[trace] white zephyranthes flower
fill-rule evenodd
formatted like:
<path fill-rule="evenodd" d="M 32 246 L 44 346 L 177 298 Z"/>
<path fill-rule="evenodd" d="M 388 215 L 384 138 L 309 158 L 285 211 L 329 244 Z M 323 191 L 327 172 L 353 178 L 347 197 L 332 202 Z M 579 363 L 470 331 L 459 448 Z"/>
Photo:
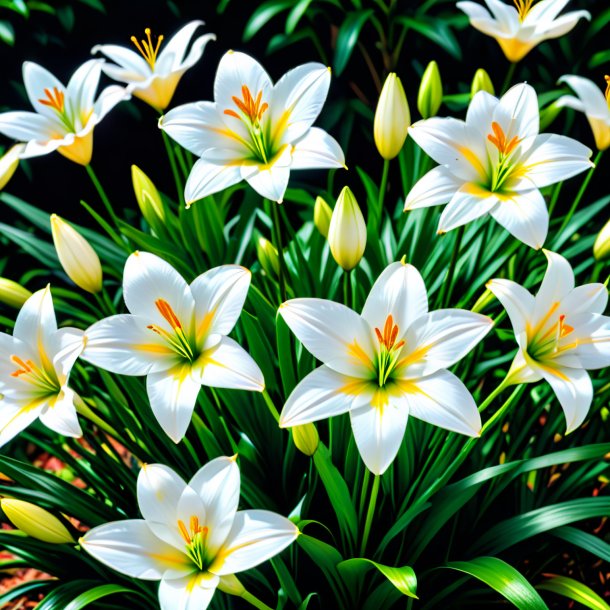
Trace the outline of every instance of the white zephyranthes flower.
<path fill-rule="evenodd" d="M 607 85 L 605 95 L 591 80 L 575 75 L 566 75 L 558 79 L 560 83 L 565 82 L 575 92 L 577 97 L 564 95 L 555 102 L 557 107 L 569 107 L 584 113 L 588 120 L 592 130 L 598 150 L 606 150 L 610 145 L 610 76 L 605 77 Z"/>
<path fill-rule="evenodd" d="M 127 84 L 127 91 L 158 110 L 163 110 L 169 105 L 179 82 L 184 73 L 199 61 L 208 42 L 216 39 L 215 34 L 206 34 L 199 37 L 194 41 L 188 54 L 187 49 L 195 30 L 205 22 L 197 20 L 187 24 L 176 33 L 167 43 L 163 44 L 164 37 L 160 35 L 153 44 L 150 27 L 145 29 L 146 38 L 139 41 L 135 36 L 130 37 L 138 52 L 118 45 L 105 44 L 93 47 L 92 53 L 101 52 L 118 65 L 104 63 L 103 70 L 109 77 Z"/>
<path fill-rule="evenodd" d="M 0 332 L 0 423 L 0 446 L 5 444 L 39 417 L 44 425 L 58 433 L 67 436 L 78 437 L 82 434 L 74 404 L 76 395 L 68 385 L 70 372 L 83 347 L 83 331 L 73 328 L 58 329 L 50 291 L 48 287 L 33 294 L 24 304 L 17 317 L 12 336 Z"/>
<path fill-rule="evenodd" d="M 36 112 L 20 111 L 13 111 L 0 114 L 0 133 L 25 143 L 25 147 L 19 157 L 26 158 L 44 155 L 56 150 L 68 159 L 83 165 L 88 165 L 91 161 L 94 128 L 116 104 L 129 97 L 124 88 L 115 85 L 105 88 L 95 101 L 96 93 L 101 72 L 103 60 L 91 60 L 86 62 L 75 71 L 66 87 L 47 70 L 33 62 L 23 62 L 23 78 L 28 97 Z"/>
<path fill-rule="evenodd" d="M 395 458 L 404 435 L 409 415 L 459 433 L 475 436 L 481 431 L 481 420 L 473 398 L 462 382 L 447 369 L 471 350 L 490 330 L 492 322 L 489 318 L 469 311 L 447 309 L 428 312 L 427 294 L 422 277 L 412 265 L 397 262 L 388 266 L 375 283 L 360 315 L 342 304 L 315 298 L 290 299 L 280 307 L 279 313 L 297 337 L 313 355 L 324 363 L 301 381 L 289 397 L 280 417 L 280 427 L 291 427 L 349 412 L 356 443 L 366 466 L 375 474 L 382 474 Z"/>
<path fill-rule="evenodd" d="M 547 236 L 549 219 L 545 201 L 539 189 L 571 177 L 593 166 L 589 158 L 593 152 L 575 140 L 557 134 L 539 134 L 539 112 L 536 92 L 527 83 L 513 86 L 500 100 L 481 90 L 473 98 L 469 106 L 465 122 L 454 118 L 433 118 L 415 123 L 409 133 L 419 146 L 440 165 L 422 177 L 407 196 L 405 211 L 448 203 L 440 218 L 438 230 L 443 233 L 489 213 L 500 224 L 519 240 L 536 249 L 541 248 Z"/>
<path fill-rule="evenodd" d="M 291 169 L 304 169 L 344 167 L 344 155 L 338 143 L 322 129 L 312 126 L 325 102 L 330 83 L 330 70 L 320 63 L 307 63 L 290 70 L 274 86 L 267 73 L 259 63 L 246 54 L 230 51 L 220 60 L 214 85 L 215 102 L 200 102 L 183 105 L 173 109 L 160 119 L 159 126 L 181 145 L 200 158 L 192 169 L 185 188 L 186 205 L 244 180 L 262 196 L 281 203 L 287 186 Z"/>
<path fill-rule="evenodd" d="M 285 517 L 266 510 L 237 510 L 240 493 L 240 474 L 234 458 L 218 457 L 202 467 L 187 484 L 172 469 L 160 464 L 144 465 L 138 477 L 137 488 L 138 505 L 143 518 L 112 522 L 93 528 L 80 539 L 81 546 L 100 562 L 133 578 L 160 581 L 159 599 L 161 610 L 206 610 L 217 588 L 233 589 L 233 574 L 250 569 L 279 553 L 295 540 L 300 530 Z"/>
<path fill-rule="evenodd" d="M 97 322 L 86 331 L 86 348 L 81 357 L 97 366 L 118 374 L 139 376 L 147 375 L 147 388 L 152 410 L 164 431 L 176 442 L 180 442 L 188 427 L 201 385 L 213 387 L 263 391 L 264 383 L 261 371 L 249 354 L 228 336 L 238 320 L 249 288 L 251 273 L 240 265 L 225 265 L 211 269 L 198 277 L 189 285 L 173 267 L 156 255 L 136 251 L 126 262 L 123 281 L 123 295 L 129 314 L 119 314 Z"/>
<path fill-rule="evenodd" d="M 567 260 L 560 255 L 544 250 L 548 260 L 548 267 L 540 288 L 535 297 L 521 285 L 506 279 L 493 279 L 486 286 L 497 297 L 505 308 L 512 324 L 519 348 L 508 375 L 508 383 L 518 383 L 533 382 L 544 378 L 551 386 L 564 410 L 568 433 L 577 428 L 585 419 L 593 398 L 593 390 L 590 378 L 585 369 L 598 369 L 610 366 L 610 317 L 601 315 L 605 310 L 608 299 L 607 288 L 601 283 L 586 284 L 576 287 L 572 269 Z"/>
<path fill-rule="evenodd" d="M 518 62 L 537 45 L 546 40 L 560 37 L 573 29 L 580 18 L 591 19 L 590 12 L 583 10 L 570 12 L 557 17 L 570 0 L 513 0 L 515 7 L 497 0 L 484 0 L 489 10 L 479 4 L 471 1 L 462 1 L 457 3 L 457 7 L 467 14 L 473 27 L 487 35 L 496 39 L 509 62 Z"/>

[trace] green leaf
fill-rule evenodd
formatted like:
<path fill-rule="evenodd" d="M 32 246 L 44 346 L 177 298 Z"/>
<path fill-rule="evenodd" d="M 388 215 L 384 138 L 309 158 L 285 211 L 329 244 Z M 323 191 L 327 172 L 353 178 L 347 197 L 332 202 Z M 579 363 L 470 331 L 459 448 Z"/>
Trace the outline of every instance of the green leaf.
<path fill-rule="evenodd" d="M 243 38 L 244 43 L 251 40 L 259 31 L 266 24 L 276 15 L 292 7 L 294 4 L 293 0 L 270 0 L 261 5 L 253 12 L 244 29 Z"/>
<path fill-rule="evenodd" d="M 289 14 L 287 18 L 286 23 L 285 30 L 286 34 L 292 34 L 298 25 L 301 19 L 307 10 L 312 1 L 313 0 L 298 0 Z"/>
<path fill-rule="evenodd" d="M 520 610 L 548 610 L 548 607 L 533 587 L 522 574 L 509 564 L 495 557 L 480 557 L 469 561 L 448 563 L 444 567 L 465 573 L 478 579 L 498 592 Z"/>
<path fill-rule="evenodd" d="M 584 584 L 571 578 L 563 576 L 555 576 L 537 585 L 537 589 L 549 591 L 570 599 L 575 601 L 592 610 L 610 610 L 610 606 L 596 593 L 590 588 Z"/>
<path fill-rule="evenodd" d="M 460 45 L 453 32 L 443 20 L 438 18 L 434 19 L 430 18 L 419 17 L 416 19 L 405 16 L 400 16 L 395 20 L 423 35 L 446 51 L 456 59 L 461 59 L 462 54 Z"/>
<path fill-rule="evenodd" d="M 348 576 L 354 579 L 354 582 L 361 580 L 365 572 L 374 567 L 382 574 L 402 593 L 407 596 L 413 598 L 418 599 L 416 594 L 417 582 L 416 575 L 412 568 L 407 566 L 401 567 L 394 567 L 383 565 L 365 558 L 354 558 L 341 562 L 338 566 L 339 572 Z"/>
<path fill-rule="evenodd" d="M 349 13 L 340 28 L 338 33 L 333 64 L 336 75 L 340 75 L 347 65 L 358 40 L 361 31 L 365 24 L 374 13 L 372 9 L 357 11 Z"/>
<path fill-rule="evenodd" d="M 10 22 L 4 20 L 0 20 L 0 39 L 6 44 L 10 46 L 14 46 L 15 38 L 14 28 Z"/>
<path fill-rule="evenodd" d="M 550 532 L 556 537 L 571 543 L 589 552 L 607 562 L 610 562 L 610 545 L 599 537 L 569 526 L 565 526 Z"/>
<path fill-rule="evenodd" d="M 79 610 L 96 601 L 104 597 L 119 593 L 130 593 L 134 594 L 137 592 L 128 588 L 113 584 L 104 584 L 95 587 L 79 595 L 64 607 L 64 610 Z"/>

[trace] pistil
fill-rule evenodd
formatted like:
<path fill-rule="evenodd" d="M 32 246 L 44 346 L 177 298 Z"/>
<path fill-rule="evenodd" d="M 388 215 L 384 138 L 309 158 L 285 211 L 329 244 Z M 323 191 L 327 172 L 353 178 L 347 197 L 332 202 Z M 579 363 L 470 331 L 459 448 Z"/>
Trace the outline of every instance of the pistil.
<path fill-rule="evenodd" d="M 205 526 L 200 525 L 198 517 L 191 516 L 188 530 L 183 520 L 178 520 L 178 526 L 180 533 L 186 544 L 187 550 L 187 555 L 199 569 L 203 571 L 206 566 L 209 562 L 211 558 L 207 557 L 207 551 L 206 547 L 209 528 Z"/>

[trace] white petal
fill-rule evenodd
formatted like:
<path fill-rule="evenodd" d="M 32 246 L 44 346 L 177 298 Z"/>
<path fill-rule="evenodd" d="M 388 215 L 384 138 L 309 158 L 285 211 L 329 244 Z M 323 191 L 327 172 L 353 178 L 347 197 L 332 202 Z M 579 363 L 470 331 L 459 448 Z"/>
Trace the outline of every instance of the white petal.
<path fill-rule="evenodd" d="M 553 361 L 571 367 L 593 370 L 604 368 L 610 366 L 610 317 L 594 314 L 577 314 L 566 318 L 568 322 L 574 326 L 574 331 L 565 336 L 560 342 L 560 348 L 566 345 L 571 346 Z"/>
<path fill-rule="evenodd" d="M 425 174 L 412 188 L 406 198 L 404 209 L 406 211 L 415 209 L 440 205 L 448 202 L 465 181 L 456 177 L 445 166 L 438 166 Z"/>
<path fill-rule="evenodd" d="M 50 399 L 45 407 L 41 412 L 39 417 L 42 423 L 49 428 L 59 434 L 77 438 L 83 435 L 78 419 L 74 404 L 75 392 L 68 387 L 64 387 L 55 399 Z"/>
<path fill-rule="evenodd" d="M 185 554 L 181 553 L 171 546 L 157 538 L 152 532 L 144 520 L 134 519 L 108 523 L 91 529 L 79 540 L 81 547 L 102 563 L 130 577 L 148 580 L 160 580 L 166 571 L 173 570 L 183 571 L 187 574 L 192 571 L 192 565 Z"/>
<path fill-rule="evenodd" d="M 499 99 L 485 91 L 478 91 L 472 99 L 467 110 L 466 123 L 470 129 L 477 129 L 484 140 L 487 136 L 490 131 L 494 111 L 499 102 Z"/>
<path fill-rule="evenodd" d="M 406 428 L 409 411 L 405 397 L 389 396 L 385 393 L 378 393 L 384 396 L 376 400 L 377 404 L 369 404 L 350 410 L 351 425 L 358 450 L 367 468 L 376 475 L 383 474 L 394 460 L 402 442 Z"/>
<path fill-rule="evenodd" d="M 216 586 L 219 579 L 208 573 L 196 573 L 180 578 L 163 578 L 159 587 L 159 601 L 161 610 L 206 610 L 210 603 L 216 590 Z"/>
<path fill-rule="evenodd" d="M 105 61 L 98 59 L 94 59 L 86 62 L 77 69 L 72 76 L 67 86 L 67 95 L 72 106 L 71 110 L 76 113 L 86 112 L 93 108 L 95 96 L 100 78 L 102 66 Z"/>
<path fill-rule="evenodd" d="M 561 307 L 562 312 L 572 315 L 581 313 L 604 314 L 608 301 L 608 289 L 604 284 L 598 283 L 591 283 L 576 287 L 562 300 Z"/>
<path fill-rule="evenodd" d="M 398 326 L 398 334 L 395 340 L 400 341 L 408 329 L 415 320 L 428 312 L 428 302 L 426 288 L 422 277 L 418 270 L 412 265 L 395 262 L 386 267 L 371 289 L 362 311 L 362 316 L 369 324 L 372 329 L 377 328 L 382 332 L 388 316 L 392 315 L 394 324 Z"/>
<path fill-rule="evenodd" d="M 65 87 L 56 77 L 43 67 L 31 61 L 27 61 L 23 63 L 23 79 L 27 94 L 30 101 L 36 112 L 52 119 L 56 119 L 57 115 L 56 111 L 51 107 L 40 102 L 40 99 L 46 99 L 45 88 L 53 94 L 55 89 L 61 93 L 65 93 Z"/>
<path fill-rule="evenodd" d="M 516 337 L 525 332 L 529 321 L 533 316 L 535 305 L 535 299 L 525 288 L 515 282 L 505 279 L 493 279 L 485 285 L 498 299 L 506 310 L 514 330 Z"/>
<path fill-rule="evenodd" d="M 345 161 L 344 154 L 340 146 L 336 140 L 322 129 L 313 127 L 308 130 L 304 136 L 295 143 L 292 152 L 291 169 L 307 169 L 330 168 L 338 168 L 345 167 Z"/>
<path fill-rule="evenodd" d="M 237 511 L 235 520 L 225 544 L 208 571 L 220 576 L 232 574 L 246 570 L 256 566 L 279 553 L 295 540 L 299 532 L 296 526 L 286 518 L 272 512 L 261 510 Z"/>
<path fill-rule="evenodd" d="M 197 28 L 205 23 L 200 20 L 195 20 L 188 23 L 175 33 L 166 44 L 162 44 L 158 58 L 155 67 L 158 72 L 162 74 L 167 73 L 173 69 L 177 69 L 185 55 L 192 37 Z"/>
<path fill-rule="evenodd" d="M 65 127 L 61 127 L 54 117 L 52 118 L 31 112 L 23 111 L 12 111 L 0 114 L 0 133 L 10 138 L 21 141 L 26 142 L 33 140 L 49 141 L 54 145 L 60 140 L 56 137 L 58 133 L 62 135 L 65 133 Z M 34 156 L 22 150 L 20 157 Z"/>
<path fill-rule="evenodd" d="M 447 370 L 439 370 L 432 375 L 410 382 L 404 383 L 405 395 L 408 403 L 410 415 L 433 425 L 449 430 L 470 436 L 479 436 L 481 429 L 481 418 L 471 394 L 460 380 Z"/>
<path fill-rule="evenodd" d="M 37 419 L 42 409 L 46 405 L 46 401 L 39 401 L 38 404 L 31 402 L 16 404 L 8 400 L 7 395 L 0 399 L 0 448 L 8 442 Z"/>
<path fill-rule="evenodd" d="M 130 99 L 131 96 L 125 88 L 117 85 L 112 85 L 105 88 L 100 94 L 93 107 L 93 114 L 88 124 L 90 126 L 98 123 L 120 102 Z"/>
<path fill-rule="evenodd" d="M 535 2 L 527 14 L 524 23 L 530 24 L 534 25 L 539 22 L 552 22 L 571 0 L 540 0 L 539 2 Z"/>
<path fill-rule="evenodd" d="M 147 378 L 147 391 L 152 410 L 161 427 L 176 444 L 183 438 L 190 423 L 192 415 L 200 388 L 200 383 L 191 377 L 191 365 L 183 364 L 166 371 L 149 374 Z"/>
<path fill-rule="evenodd" d="M 372 330 L 364 319 L 346 306 L 328 300 L 309 298 L 291 299 L 280 306 L 279 312 L 288 326 L 309 352 L 336 371 L 345 375 L 368 379 L 373 369 L 372 364 L 375 352 L 372 340 Z"/>
<path fill-rule="evenodd" d="M 107 44 L 105 45 L 97 45 L 92 48 L 91 53 L 93 54 L 98 52 L 102 53 L 117 64 L 122 67 L 131 74 L 129 80 L 136 80 L 139 78 L 143 79 L 151 73 L 150 66 L 140 54 L 123 46 Z"/>
<path fill-rule="evenodd" d="M 552 22 L 537 28 L 536 34 L 541 36 L 544 39 L 556 38 L 564 35 L 571 31 L 576 25 L 578 21 L 582 18 L 589 20 L 591 19 L 591 14 L 587 11 L 581 10 L 564 14 Z"/>
<path fill-rule="evenodd" d="M 195 39 L 187 56 L 183 59 L 178 67 L 182 72 L 192 67 L 198 62 L 202 55 L 208 42 L 216 40 L 216 36 L 213 34 L 205 34 Z"/>
<path fill-rule="evenodd" d="M 53 366 L 56 370 L 61 383 L 66 382 L 73 366 L 77 359 L 81 354 L 84 347 L 84 331 L 74 328 L 61 328 L 51 337 L 49 349 L 49 356 L 52 360 Z"/>
<path fill-rule="evenodd" d="M 18 314 L 14 328 L 13 335 L 39 352 L 48 352 L 53 344 L 53 336 L 57 331 L 57 324 L 49 285 L 47 287 L 34 293 L 24 304 Z"/>
<path fill-rule="evenodd" d="M 242 180 L 240 165 L 222 165 L 210 163 L 204 159 L 200 159 L 195 163 L 187 180 L 184 195 L 187 206 L 203 198 L 221 191 L 236 184 Z"/>
<path fill-rule="evenodd" d="M 223 335 L 229 334 L 235 325 L 240 315 L 250 286 L 251 272 L 247 269 L 239 265 L 223 265 L 207 271 L 196 278 L 190 286 L 191 291 L 195 300 L 196 334 L 198 340 L 212 333 L 217 333 Z"/>
<path fill-rule="evenodd" d="M 503 31 L 507 33 L 516 33 L 520 26 L 518 13 L 515 7 L 506 4 L 498 0 L 484 0 Z"/>
<path fill-rule="evenodd" d="M 349 411 L 354 400 L 360 390 L 368 391 L 369 382 L 345 376 L 331 369 L 327 365 L 322 365 L 306 376 L 294 389 L 286 401 L 280 417 L 280 427 L 290 427 L 332 417 Z"/>
<path fill-rule="evenodd" d="M 548 232 L 549 217 L 544 198 L 536 188 L 528 191 L 512 194 L 511 199 L 503 198 L 497 206 L 492 209 L 490 213 L 494 219 L 520 241 L 533 248 L 540 249 L 544 243 Z"/>
<path fill-rule="evenodd" d="M 469 18 L 471 20 L 491 20 L 492 17 L 488 10 L 481 5 L 475 2 L 469 0 L 465 0 L 456 3 L 456 7 L 463 11 Z"/>
<path fill-rule="evenodd" d="M 523 83 L 514 86 L 503 95 L 494 112 L 493 118 L 501 127 L 508 142 L 515 137 L 522 139 L 537 135 L 539 131 L 539 112 L 536 92 L 530 85 Z"/>
<path fill-rule="evenodd" d="M 558 81 L 558 83 L 565 83 L 573 89 L 583 106 L 581 110 L 591 116 L 602 119 L 608 119 L 610 112 L 604 95 L 601 89 L 589 79 L 574 75 L 564 75 Z M 561 102 L 567 97 L 565 96 L 557 101 L 557 105 L 568 105 Z"/>
<path fill-rule="evenodd" d="M 223 336 L 214 348 L 205 351 L 200 360 L 195 363 L 193 373 L 198 380 L 200 384 L 211 387 L 260 391 L 264 390 L 264 380 L 261 370 L 249 354 L 236 342 L 231 338 Z"/>
<path fill-rule="evenodd" d="M 438 229 L 439 233 L 445 233 L 460 226 L 462 226 L 485 215 L 493 210 L 499 203 L 497 196 L 474 183 L 468 183 L 461 186 L 444 209 L 439 220 L 439 224 Z"/>
<path fill-rule="evenodd" d="M 575 286 L 574 273 L 568 261 L 563 256 L 543 249 L 548 261 L 548 265 L 540 288 L 536 295 L 536 303 L 533 315 L 534 326 L 538 325 L 542 319 L 546 317 L 549 310 L 553 308 L 557 309 L 561 301 L 568 296 Z"/>
<path fill-rule="evenodd" d="M 285 192 L 287 188 L 290 174 L 290 166 L 281 164 L 275 163 L 253 172 L 252 167 L 241 167 L 241 175 L 260 196 L 278 203 L 282 203 Z"/>

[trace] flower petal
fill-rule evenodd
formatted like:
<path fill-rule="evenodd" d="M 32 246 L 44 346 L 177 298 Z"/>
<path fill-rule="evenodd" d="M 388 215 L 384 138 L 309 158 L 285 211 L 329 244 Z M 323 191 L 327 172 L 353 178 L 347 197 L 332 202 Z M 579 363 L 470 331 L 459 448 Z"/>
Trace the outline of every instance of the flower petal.
<path fill-rule="evenodd" d="M 51 338 L 49 349 L 49 356 L 52 360 L 52 364 L 56 371 L 61 383 L 65 383 L 76 360 L 80 356 L 85 345 L 84 340 L 84 332 L 79 329 L 66 327 L 58 330 Z"/>
<path fill-rule="evenodd" d="M 575 92 L 583 106 L 582 110 L 591 116 L 602 119 L 609 119 L 610 113 L 605 97 L 601 89 L 589 79 L 574 75 L 564 75 L 558 81 L 558 83 L 566 83 Z M 566 96 L 562 97 L 556 103 L 560 106 L 565 105 L 562 101 Z"/>
<path fill-rule="evenodd" d="M 486 287 L 495 295 L 506 310 L 514 330 L 516 338 L 525 332 L 529 321 L 533 314 L 535 306 L 535 298 L 523 287 L 515 282 L 505 279 L 493 279 L 486 284 Z"/>
<path fill-rule="evenodd" d="M 232 574 L 250 569 L 256 566 L 279 553 L 292 543 L 298 535 L 299 531 L 293 523 L 284 517 L 272 512 L 264 510 L 244 510 L 236 513 L 234 522 L 225 544 L 210 567 L 209 571 L 220 576 Z"/>
<path fill-rule="evenodd" d="M 573 29 L 581 18 L 591 20 L 591 15 L 587 10 L 571 11 L 563 15 L 551 22 L 543 25 L 537 28 L 536 33 L 538 35 L 544 40 L 559 37 L 565 35 Z"/>
<path fill-rule="evenodd" d="M 34 141 L 38 140 L 45 141 L 50 140 L 53 145 L 61 140 L 56 136 L 60 133 L 62 137 L 66 130 L 53 118 L 27 111 L 13 111 L 0 114 L 0 133 L 8 137 L 24 142 Z M 27 151 L 22 151 L 20 157 L 23 158 L 34 155 L 28 155 Z"/>
<path fill-rule="evenodd" d="M 120 102 L 130 99 L 131 96 L 125 88 L 117 85 L 112 85 L 107 87 L 101 92 L 93 106 L 93 113 L 87 124 L 87 126 L 91 128 L 102 120 L 108 112 L 109 112 Z"/>
<path fill-rule="evenodd" d="M 412 188 L 407 196 L 404 207 L 404 211 L 434 206 L 447 203 L 461 187 L 465 181 L 456 177 L 444 166 L 439 166 L 429 171 L 421 178 L 417 182 Z"/>
<path fill-rule="evenodd" d="M 252 167 L 247 166 L 241 168 L 241 175 L 258 194 L 262 197 L 281 204 L 288 185 L 290 173 L 290 166 L 277 161 L 272 165 L 266 166 L 258 168 L 257 171 L 253 171 Z M 286 148 L 288 156 L 289 151 Z"/>
<path fill-rule="evenodd" d="M 543 249 L 548 261 L 548 265 L 541 285 L 536 297 L 536 303 L 533 312 L 533 320 L 534 326 L 537 326 L 541 320 L 547 316 L 548 311 L 552 308 L 557 308 L 559 303 L 570 294 L 575 285 L 574 273 L 568 261 L 563 256 Z"/>
<path fill-rule="evenodd" d="M 512 87 L 503 95 L 494 111 L 493 120 L 499 124 L 505 135 L 506 140 L 510 142 L 515 136 L 522 140 L 529 137 L 538 135 L 539 129 L 539 113 L 537 96 L 534 88 L 524 82 Z"/>
<path fill-rule="evenodd" d="M 241 169 L 240 165 L 222 165 L 210 163 L 202 158 L 195 163 L 187 180 L 184 195 L 186 204 L 189 205 L 203 198 L 221 191 L 236 184 L 242 180 Z"/>
<path fill-rule="evenodd" d="M 57 330 L 57 325 L 50 288 L 49 286 L 34 293 L 24 304 L 18 314 L 13 331 L 14 336 L 29 345 L 39 353 L 48 352 L 53 344 L 53 337 Z"/>
<path fill-rule="evenodd" d="M 41 99 L 47 100 L 46 89 L 53 95 L 55 89 L 60 93 L 65 94 L 65 87 L 54 75 L 40 65 L 30 61 L 23 62 L 23 79 L 27 94 L 30 101 L 36 112 L 54 120 L 57 118 L 57 113 L 51 106 L 41 103 Z"/>
<path fill-rule="evenodd" d="M 455 193 L 443 211 L 439 220 L 438 233 L 445 233 L 460 226 L 464 225 L 485 215 L 493 210 L 499 203 L 498 197 L 494 194 L 474 183 L 466 183 Z"/>
<path fill-rule="evenodd" d="M 308 169 L 331 168 L 340 168 L 345 167 L 345 159 L 344 154 L 340 146 L 336 140 L 322 129 L 315 127 L 311 127 L 294 145 L 292 151 L 291 169 Z"/>
<path fill-rule="evenodd" d="M 128 48 L 118 45 L 106 44 L 104 45 L 96 45 L 91 50 L 92 54 L 100 52 L 124 69 L 128 77 L 124 80 L 136 80 L 146 78 L 151 72 L 150 66 L 140 54 Z M 109 67 L 114 67 L 109 64 L 103 66 L 104 71 Z"/>
<path fill-rule="evenodd" d="M 161 74 L 165 74 L 179 67 L 185 55 L 192 37 L 197 28 L 205 24 L 200 20 L 193 20 L 185 25 L 173 35 L 166 44 L 161 46 L 161 50 L 155 63 L 155 70 Z"/>
<path fill-rule="evenodd" d="M 15 404 L 5 396 L 0 401 L 0 447 L 3 446 L 37 419 L 47 401 L 37 401 Z"/>
<path fill-rule="evenodd" d="M 594 314 L 575 314 L 568 318 L 570 324 L 574 326 L 574 330 L 563 338 L 560 342 L 560 349 L 564 347 L 565 351 L 560 351 L 559 355 L 553 358 L 554 362 L 573 368 L 582 368 L 590 370 L 600 369 L 610 366 L 610 317 Z"/>
<path fill-rule="evenodd" d="M 572 315 L 583 313 L 599 314 L 603 314 L 606 309 L 608 301 L 608 289 L 604 284 L 598 283 L 589 283 L 574 288 L 561 302 L 561 310 Z"/>
<path fill-rule="evenodd" d="M 47 405 L 42 410 L 39 417 L 42 423 L 49 428 L 59 434 L 77 438 L 83 435 L 78 419 L 74 403 L 75 394 L 74 391 L 67 387 L 63 387 L 60 393 L 48 401 Z"/>
<path fill-rule="evenodd" d="M 100 59 L 92 59 L 82 64 L 73 74 L 67 86 L 67 96 L 70 101 L 72 111 L 81 119 L 81 113 L 85 113 L 94 107 L 94 101 L 104 60 Z"/>
<path fill-rule="evenodd" d="M 219 578 L 207 573 L 195 573 L 181 578 L 162 578 L 159 588 L 159 601 L 161 610 L 206 610 L 212 600 Z"/>

